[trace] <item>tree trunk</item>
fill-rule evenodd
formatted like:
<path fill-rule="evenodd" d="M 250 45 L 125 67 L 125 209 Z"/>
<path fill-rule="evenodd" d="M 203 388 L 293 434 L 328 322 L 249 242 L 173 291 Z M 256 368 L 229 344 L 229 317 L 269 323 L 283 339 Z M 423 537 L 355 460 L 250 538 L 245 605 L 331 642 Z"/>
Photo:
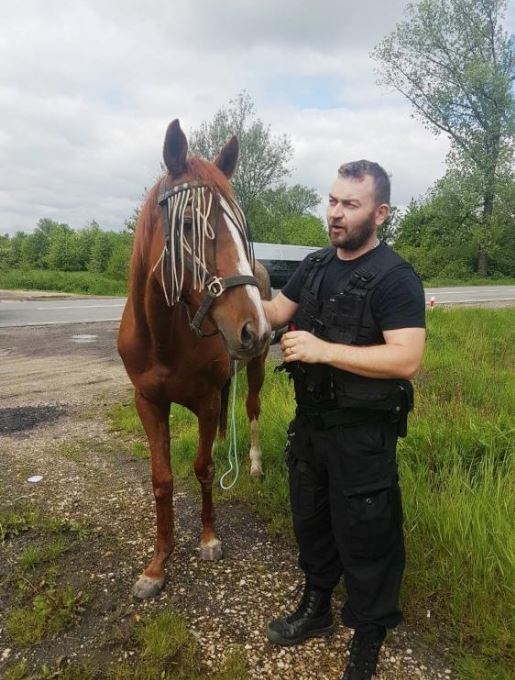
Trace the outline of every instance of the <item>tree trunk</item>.
<path fill-rule="evenodd" d="M 487 255 L 483 248 L 480 245 L 479 253 L 478 251 L 477 268 L 478 274 L 483 278 L 487 278 L 488 268 L 488 264 Z"/>

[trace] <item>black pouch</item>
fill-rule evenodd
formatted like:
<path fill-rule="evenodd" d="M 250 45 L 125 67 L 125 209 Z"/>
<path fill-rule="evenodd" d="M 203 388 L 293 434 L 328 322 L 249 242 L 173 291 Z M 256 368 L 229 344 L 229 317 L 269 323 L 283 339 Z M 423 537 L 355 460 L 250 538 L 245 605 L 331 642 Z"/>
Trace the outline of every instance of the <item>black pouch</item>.
<path fill-rule="evenodd" d="M 393 410 L 394 418 L 398 424 L 398 437 L 407 437 L 408 414 L 414 408 L 414 391 L 411 382 L 406 380 L 399 380 L 395 396 L 396 398 L 396 402 Z"/>

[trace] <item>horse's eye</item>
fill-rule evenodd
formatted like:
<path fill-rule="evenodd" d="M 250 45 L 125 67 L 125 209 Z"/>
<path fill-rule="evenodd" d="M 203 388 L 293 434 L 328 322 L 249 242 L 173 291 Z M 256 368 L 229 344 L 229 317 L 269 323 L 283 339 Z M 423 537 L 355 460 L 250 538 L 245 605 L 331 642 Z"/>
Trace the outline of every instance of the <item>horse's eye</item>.
<path fill-rule="evenodd" d="M 192 213 L 188 211 L 184 214 L 184 226 L 188 228 L 191 228 L 193 220 Z"/>

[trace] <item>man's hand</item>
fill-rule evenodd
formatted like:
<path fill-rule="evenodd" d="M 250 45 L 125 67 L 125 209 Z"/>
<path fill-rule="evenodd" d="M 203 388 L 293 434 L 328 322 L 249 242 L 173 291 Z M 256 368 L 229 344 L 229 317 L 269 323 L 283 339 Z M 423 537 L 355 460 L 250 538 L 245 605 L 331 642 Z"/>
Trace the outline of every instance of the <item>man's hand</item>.
<path fill-rule="evenodd" d="M 281 347 L 285 362 L 300 361 L 308 363 L 317 363 L 328 364 L 336 368 L 372 378 L 397 378 L 412 379 L 419 367 L 425 342 L 425 328 L 407 328 L 384 332 L 385 344 L 372 346 L 357 346 L 326 342 L 305 331 L 291 331 L 284 334 L 281 340 Z"/>
<path fill-rule="evenodd" d="M 307 363 L 327 363 L 327 349 L 329 344 L 306 331 L 291 331 L 284 334 L 281 339 L 281 348 L 285 362 L 300 361 Z"/>
<path fill-rule="evenodd" d="M 280 328 L 286 325 L 294 316 L 298 307 L 298 304 L 292 301 L 280 292 L 270 301 L 262 301 L 263 307 L 268 320 L 272 328 Z"/>

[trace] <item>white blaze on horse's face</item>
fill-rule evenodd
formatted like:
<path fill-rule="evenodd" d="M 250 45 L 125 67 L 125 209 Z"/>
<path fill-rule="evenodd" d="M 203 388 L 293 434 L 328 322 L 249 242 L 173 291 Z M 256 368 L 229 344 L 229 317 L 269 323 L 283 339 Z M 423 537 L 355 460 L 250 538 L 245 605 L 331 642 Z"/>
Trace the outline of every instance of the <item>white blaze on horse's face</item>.
<path fill-rule="evenodd" d="M 228 230 L 231 235 L 235 245 L 238 256 L 237 269 L 239 275 L 254 275 L 247 257 L 240 232 L 232 221 L 230 216 L 234 213 L 227 202 L 222 196 L 220 204 L 226 216 L 225 221 Z M 270 329 L 260 297 L 259 290 L 256 286 L 249 285 L 245 285 L 245 289 L 255 309 L 258 323 L 258 337 L 261 338 L 270 333 Z"/>

